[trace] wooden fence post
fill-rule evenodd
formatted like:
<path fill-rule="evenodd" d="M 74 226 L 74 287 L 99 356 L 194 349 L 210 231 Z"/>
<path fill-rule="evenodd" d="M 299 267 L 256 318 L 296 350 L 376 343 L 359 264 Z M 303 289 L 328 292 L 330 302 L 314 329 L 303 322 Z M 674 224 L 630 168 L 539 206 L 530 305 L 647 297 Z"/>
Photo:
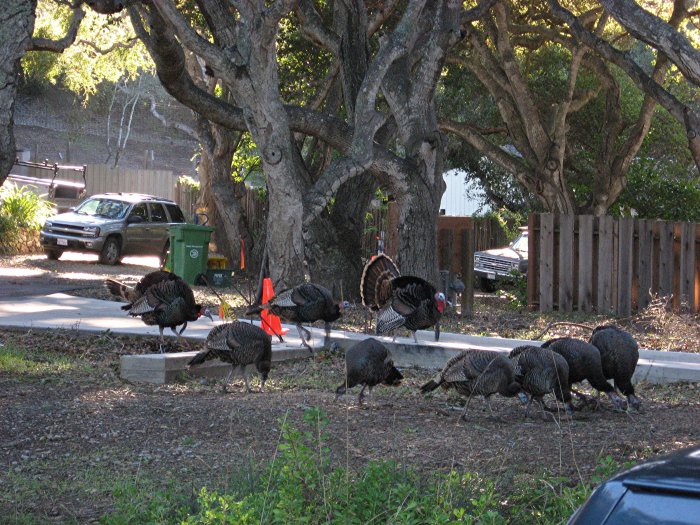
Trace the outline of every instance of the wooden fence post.
<path fill-rule="evenodd" d="M 577 304 L 579 311 L 590 313 L 593 308 L 593 223 L 594 216 L 590 215 L 583 215 L 578 217 L 578 293 Z"/>
<path fill-rule="evenodd" d="M 618 252 L 618 259 L 616 315 L 627 316 L 631 314 L 632 306 L 631 302 L 632 294 L 633 254 L 634 228 L 634 223 L 633 219 L 627 218 L 619 219 Z"/>
<path fill-rule="evenodd" d="M 564 312 L 569 312 L 573 311 L 574 271 L 574 263 L 573 259 L 574 251 L 574 215 L 559 215 L 559 247 L 558 254 L 559 258 L 558 273 L 558 310 Z"/>
<path fill-rule="evenodd" d="M 472 221 L 470 227 L 466 228 L 461 231 L 461 259 L 460 263 L 462 279 L 464 283 L 465 288 L 461 296 L 461 317 L 470 317 L 473 315 L 474 293 L 474 263 L 475 241 L 474 222 Z"/>
<path fill-rule="evenodd" d="M 553 310 L 553 290 L 554 268 L 554 215 L 550 213 L 545 213 L 540 215 L 539 254 L 539 299 L 540 311 L 545 312 L 549 312 Z"/>

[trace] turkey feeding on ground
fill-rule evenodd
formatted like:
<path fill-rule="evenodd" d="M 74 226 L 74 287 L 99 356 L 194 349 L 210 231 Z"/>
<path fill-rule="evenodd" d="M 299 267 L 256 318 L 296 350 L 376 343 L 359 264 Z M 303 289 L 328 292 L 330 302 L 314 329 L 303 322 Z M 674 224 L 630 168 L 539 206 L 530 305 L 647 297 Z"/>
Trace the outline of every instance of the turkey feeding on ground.
<path fill-rule="evenodd" d="M 392 386 L 399 385 L 403 377 L 401 373 L 395 367 L 390 353 L 384 345 L 371 337 L 357 343 L 347 350 L 345 357 L 346 365 L 346 381 L 336 389 L 336 400 L 349 389 L 357 385 L 362 385 L 358 398 L 358 403 L 362 405 L 365 388 L 368 388 L 370 397 L 374 386 L 381 384 Z"/>
<path fill-rule="evenodd" d="M 617 327 L 610 325 L 595 327 L 589 342 L 600 351 L 603 372 L 606 379 L 613 379 L 615 387 L 627 398 L 629 405 L 637 410 L 641 409 L 641 401 L 636 397 L 634 388 L 631 381 L 639 358 L 639 351 L 637 342 L 629 333 Z"/>
<path fill-rule="evenodd" d="M 131 309 L 133 303 L 138 299 L 143 296 L 147 289 L 151 286 L 163 281 L 174 280 L 180 279 L 175 273 L 159 270 L 147 274 L 133 287 L 112 279 L 105 279 L 105 285 L 112 295 L 123 298 L 129 303 L 121 307 L 124 311 Z"/>
<path fill-rule="evenodd" d="M 332 294 L 328 289 L 320 285 L 312 283 L 303 283 L 293 288 L 282 291 L 274 296 L 265 304 L 252 307 L 246 311 L 246 315 L 258 314 L 265 310 L 287 321 L 295 323 L 303 344 L 312 352 L 312 349 L 308 342 L 311 336 L 311 332 L 302 326 L 302 323 L 312 323 L 322 319 L 325 323 L 325 340 L 324 345 L 328 345 L 330 337 L 331 323 L 339 319 L 345 306 L 334 301 Z"/>
<path fill-rule="evenodd" d="M 131 316 L 140 317 L 146 325 L 158 325 L 160 335 L 160 349 L 162 353 L 164 344 L 163 332 L 165 327 L 169 327 L 179 339 L 190 321 L 195 321 L 204 315 L 213 321 L 210 311 L 204 306 L 195 303 L 193 291 L 185 281 L 180 278 L 168 280 L 164 280 L 152 285 L 145 290 L 144 295 L 128 305 L 128 312 Z M 183 324 L 179 333 L 175 328 Z"/>
<path fill-rule="evenodd" d="M 428 282 L 418 277 L 401 275 L 395 263 L 385 254 L 379 254 L 365 265 L 361 279 L 360 288 L 363 305 L 374 311 L 378 311 L 376 333 L 381 334 L 392 332 L 402 327 L 411 331 L 415 342 L 417 342 L 416 331 L 434 326 L 435 340 L 439 340 L 440 331 L 439 322 L 446 303 L 445 294 L 439 292 Z"/>
<path fill-rule="evenodd" d="M 616 394 L 613 387 L 606 379 L 603 373 L 600 351 L 594 346 L 582 340 L 565 337 L 549 340 L 543 344 L 542 348 L 548 348 L 562 356 L 567 362 L 569 369 L 569 386 L 587 379 L 591 386 L 600 392 L 606 392 L 616 410 L 624 410 L 625 402 L 620 396 Z M 577 396 L 584 400 L 589 399 L 584 395 L 575 391 Z"/>
<path fill-rule="evenodd" d="M 483 396 L 491 413 L 495 418 L 490 401 L 490 396 L 497 393 L 507 397 L 513 397 L 522 390 L 515 380 L 514 369 L 509 359 L 499 353 L 483 350 L 466 350 L 450 359 L 439 374 L 421 387 L 421 393 L 426 393 L 434 390 L 440 386 L 446 389 L 452 387 L 461 395 L 468 398 L 461 418 L 465 420 L 471 397 L 477 395 Z"/>
<path fill-rule="evenodd" d="M 238 321 L 234 321 L 214 327 L 208 335 L 205 343 L 206 349 L 198 354 L 189 362 L 189 366 L 195 366 L 212 359 L 219 359 L 224 362 L 230 363 L 232 367 L 222 386 L 224 393 L 235 369 L 239 369 L 244 379 L 246 392 L 251 393 L 247 373 L 247 367 L 254 364 L 261 377 L 261 390 L 263 390 L 271 367 L 272 352 L 271 347 L 271 337 L 260 328 L 252 324 Z"/>
<path fill-rule="evenodd" d="M 535 346 L 519 346 L 512 350 L 509 355 L 515 371 L 515 380 L 529 397 L 525 414 L 526 419 L 533 400 L 537 402 L 542 409 L 544 418 L 548 420 L 547 412 L 552 412 L 546 406 L 543 400 L 545 394 L 554 393 L 556 399 L 563 403 L 568 414 L 573 416 L 573 407 L 571 403 L 571 393 L 568 380 L 569 374 L 568 364 L 563 357 L 547 348 L 543 348 Z"/>

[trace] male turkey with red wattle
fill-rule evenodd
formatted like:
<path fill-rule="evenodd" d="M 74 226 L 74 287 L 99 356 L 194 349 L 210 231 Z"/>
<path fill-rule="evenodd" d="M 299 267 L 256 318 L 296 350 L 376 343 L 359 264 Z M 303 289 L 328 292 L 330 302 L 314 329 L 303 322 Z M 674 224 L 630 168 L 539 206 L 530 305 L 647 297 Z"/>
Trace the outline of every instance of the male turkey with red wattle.
<path fill-rule="evenodd" d="M 392 332 L 402 327 L 412 332 L 413 338 L 417 342 L 416 331 L 434 326 L 435 332 L 435 341 L 439 340 L 440 331 L 439 322 L 446 303 L 445 294 L 436 291 L 435 287 L 423 279 L 413 276 L 401 276 L 396 264 L 386 254 L 379 254 L 366 264 L 361 279 L 360 288 L 363 305 L 374 311 L 378 311 L 376 333 L 381 334 Z"/>

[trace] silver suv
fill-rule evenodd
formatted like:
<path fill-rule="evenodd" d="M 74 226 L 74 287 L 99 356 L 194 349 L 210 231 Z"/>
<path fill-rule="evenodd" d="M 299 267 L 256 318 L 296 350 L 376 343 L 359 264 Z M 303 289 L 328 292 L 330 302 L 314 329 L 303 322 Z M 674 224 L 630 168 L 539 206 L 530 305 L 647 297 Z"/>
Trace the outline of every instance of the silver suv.
<path fill-rule="evenodd" d="M 119 263 L 122 257 L 128 255 L 156 255 L 164 259 L 169 248 L 169 226 L 186 222 L 183 213 L 176 203 L 170 200 L 148 195 L 128 193 L 106 193 L 92 196 L 68 212 L 56 215 L 46 221 L 40 234 L 40 241 L 48 259 L 56 260 L 66 251 L 72 251 L 98 253 L 100 263 L 112 265 Z"/>

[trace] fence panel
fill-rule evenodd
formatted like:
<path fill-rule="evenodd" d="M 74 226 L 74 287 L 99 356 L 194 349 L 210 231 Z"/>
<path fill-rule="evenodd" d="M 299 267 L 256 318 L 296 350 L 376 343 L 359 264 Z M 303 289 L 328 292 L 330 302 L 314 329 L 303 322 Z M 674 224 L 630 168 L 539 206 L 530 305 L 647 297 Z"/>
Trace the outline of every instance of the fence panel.
<path fill-rule="evenodd" d="M 554 215 L 549 213 L 540 215 L 540 225 L 539 282 L 540 284 L 539 297 L 540 310 L 544 312 L 552 311 L 553 307 L 554 287 Z"/>
<path fill-rule="evenodd" d="M 630 316 L 632 309 L 633 269 L 634 220 L 627 218 L 620 219 L 618 229 L 618 247 L 617 252 L 618 256 L 617 289 L 617 306 L 615 310 L 617 315 L 626 316 Z"/>
<path fill-rule="evenodd" d="M 574 289 L 574 222 L 575 216 L 571 215 L 559 215 L 559 247 L 558 256 L 559 260 L 558 265 L 558 309 L 565 311 L 570 311 L 573 309 Z"/>
<path fill-rule="evenodd" d="M 612 217 L 604 216 L 598 218 L 598 235 L 597 268 L 597 311 L 600 313 L 608 313 L 612 305 L 612 284 L 613 262 L 613 221 Z"/>
<path fill-rule="evenodd" d="M 695 260 L 696 228 L 695 224 L 684 222 L 681 226 L 680 251 L 680 268 L 679 272 L 680 280 L 679 298 L 682 308 L 692 309 L 695 303 Z"/>
<path fill-rule="evenodd" d="M 530 308 L 548 311 L 556 308 L 561 311 L 593 311 L 626 316 L 647 306 L 654 295 L 671 296 L 673 309 L 686 308 L 694 312 L 700 312 L 700 224 L 604 217 L 537 214 L 529 217 L 530 241 L 529 245 L 528 300 Z M 576 292 L 572 299 L 570 289 Z"/>
<path fill-rule="evenodd" d="M 593 263 L 594 259 L 593 246 L 593 216 L 578 216 L 578 293 L 577 304 L 579 311 L 590 313 L 593 309 Z"/>

